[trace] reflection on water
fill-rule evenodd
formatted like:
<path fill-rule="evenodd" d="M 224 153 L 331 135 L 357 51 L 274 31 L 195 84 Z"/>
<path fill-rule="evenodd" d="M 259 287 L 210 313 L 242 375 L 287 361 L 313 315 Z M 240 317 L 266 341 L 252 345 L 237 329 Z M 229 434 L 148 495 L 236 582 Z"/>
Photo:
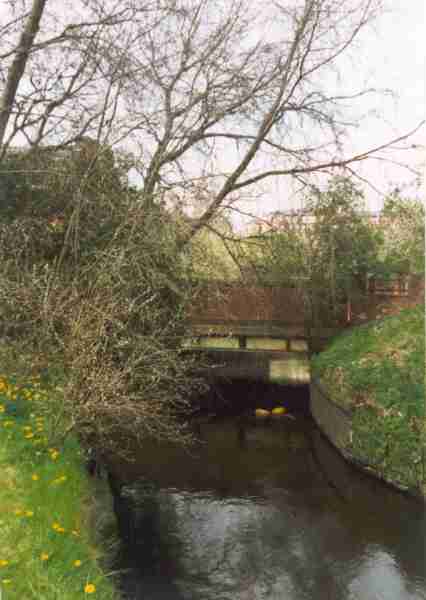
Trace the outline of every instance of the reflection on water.
<path fill-rule="evenodd" d="M 123 579 L 123 587 L 131 600 L 409 600 L 426 600 L 426 579 L 425 548 L 426 530 L 425 513 L 422 506 L 388 489 L 378 482 L 356 472 L 340 458 L 307 419 L 299 418 L 295 421 L 283 421 L 278 424 L 250 425 L 242 429 L 234 418 L 204 425 L 201 431 L 202 444 L 190 454 L 171 448 L 145 446 L 139 450 L 136 463 L 119 468 L 129 482 L 125 495 L 132 506 L 134 535 L 128 543 L 120 567 L 130 569 Z"/>

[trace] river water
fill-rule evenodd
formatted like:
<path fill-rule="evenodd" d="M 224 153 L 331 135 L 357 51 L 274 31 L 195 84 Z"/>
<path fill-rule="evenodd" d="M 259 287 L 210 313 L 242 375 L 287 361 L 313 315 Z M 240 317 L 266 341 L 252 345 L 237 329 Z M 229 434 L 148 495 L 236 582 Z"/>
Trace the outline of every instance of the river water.
<path fill-rule="evenodd" d="M 122 579 L 123 590 L 129 600 L 426 600 L 426 517 L 424 507 L 354 469 L 341 459 L 308 417 L 300 414 L 294 418 L 258 424 L 230 417 L 216 418 L 199 427 L 200 444 L 190 452 L 148 443 L 138 450 L 135 464 L 120 467 L 120 474 L 128 483 L 123 491 L 125 503 L 122 519 L 128 520 L 119 567 L 125 570 Z"/>

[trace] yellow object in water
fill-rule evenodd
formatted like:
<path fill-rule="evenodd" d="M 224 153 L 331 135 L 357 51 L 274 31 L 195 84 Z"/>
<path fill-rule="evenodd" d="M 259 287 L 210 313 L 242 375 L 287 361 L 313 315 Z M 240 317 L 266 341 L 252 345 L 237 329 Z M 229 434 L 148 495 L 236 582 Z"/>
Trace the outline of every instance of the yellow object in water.
<path fill-rule="evenodd" d="M 270 411 L 261 408 L 257 408 L 255 411 L 255 416 L 259 418 L 264 418 L 270 416 Z"/>
<path fill-rule="evenodd" d="M 272 411 L 272 415 L 279 416 L 285 414 L 287 411 L 285 407 L 275 407 Z"/>

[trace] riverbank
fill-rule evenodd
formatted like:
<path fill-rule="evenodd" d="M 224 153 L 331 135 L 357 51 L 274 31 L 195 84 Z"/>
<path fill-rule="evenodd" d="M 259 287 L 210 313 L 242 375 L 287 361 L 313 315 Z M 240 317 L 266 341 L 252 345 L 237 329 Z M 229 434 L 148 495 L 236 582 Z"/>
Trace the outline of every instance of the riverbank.
<path fill-rule="evenodd" d="M 312 358 L 312 372 L 329 399 L 350 416 L 351 436 L 344 449 L 355 459 L 382 478 L 426 498 L 426 460 L 425 383 L 425 338 L 424 305 L 404 310 L 397 315 L 387 317 L 352 329 L 336 337 L 325 351 Z"/>
<path fill-rule="evenodd" d="M 55 421 L 61 414 L 61 386 L 46 383 L 38 376 L 30 375 L 8 365 L 3 350 L 1 354 L 0 389 L 0 522 L 2 544 L 0 550 L 0 585 L 3 600 L 75 600 L 88 597 L 106 600 L 118 600 L 119 596 L 108 570 L 108 557 L 113 554 L 114 535 L 112 523 L 107 521 L 94 496 L 94 489 L 85 470 L 83 453 L 75 438 L 69 435 L 61 445 L 55 435 Z"/>

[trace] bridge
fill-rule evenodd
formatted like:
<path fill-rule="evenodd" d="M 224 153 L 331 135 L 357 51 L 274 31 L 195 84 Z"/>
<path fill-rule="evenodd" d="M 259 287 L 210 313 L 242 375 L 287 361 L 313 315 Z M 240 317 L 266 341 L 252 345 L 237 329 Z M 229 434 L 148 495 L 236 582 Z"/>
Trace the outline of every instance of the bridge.
<path fill-rule="evenodd" d="M 339 330 L 335 328 L 325 328 L 313 331 L 307 324 L 306 312 L 298 292 L 294 288 L 227 285 L 207 288 L 198 300 L 191 315 L 191 328 L 192 336 L 187 345 L 192 351 L 202 351 L 212 365 L 208 375 L 215 380 L 228 379 L 241 379 L 288 385 L 308 385 L 310 378 L 309 357 L 313 337 L 323 343 Z"/>
<path fill-rule="evenodd" d="M 424 284 L 420 282 L 409 290 L 405 284 L 402 290 L 378 285 L 371 286 L 371 281 L 363 296 L 352 302 L 341 306 L 337 322 L 323 317 L 320 326 L 314 327 L 297 289 L 273 286 L 267 287 L 217 284 L 206 289 L 195 302 L 190 318 L 191 336 L 186 345 L 190 350 L 203 352 L 211 364 L 208 375 L 215 380 L 227 380 L 240 379 L 299 386 L 310 384 L 310 353 L 322 349 L 329 339 L 350 325 L 358 324 L 398 310 L 402 307 L 416 304 L 424 291 Z"/>
<path fill-rule="evenodd" d="M 234 322 L 230 325 L 223 323 L 193 323 L 191 346 L 192 350 L 202 350 L 208 357 L 211 363 L 210 376 L 216 379 L 243 379 L 285 384 L 305 385 L 310 382 L 309 367 L 309 353 L 308 340 L 299 335 L 294 335 L 285 324 L 255 323 Z"/>

